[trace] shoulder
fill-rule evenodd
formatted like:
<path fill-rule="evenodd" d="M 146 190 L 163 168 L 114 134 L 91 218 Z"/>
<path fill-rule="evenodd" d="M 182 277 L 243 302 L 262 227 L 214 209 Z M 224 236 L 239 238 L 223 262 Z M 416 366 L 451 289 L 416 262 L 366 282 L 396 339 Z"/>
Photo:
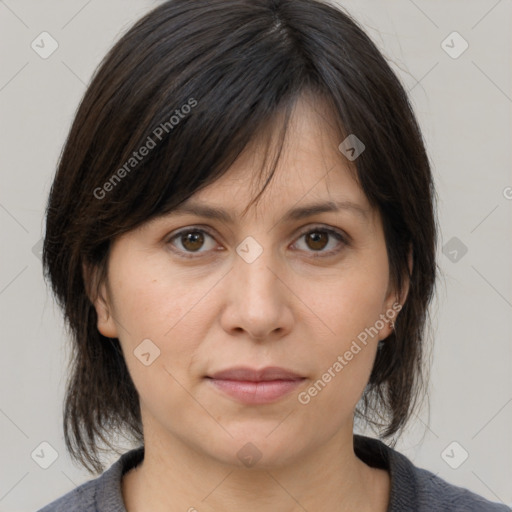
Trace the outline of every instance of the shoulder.
<path fill-rule="evenodd" d="M 410 462 L 417 486 L 417 494 L 419 510 L 425 510 L 453 512 L 506 512 L 512 510 L 504 504 L 490 501 L 472 492 L 465 488 L 451 484 L 441 478 L 426 470 L 416 467 Z"/>
<path fill-rule="evenodd" d="M 370 465 L 387 469 L 391 476 L 391 492 L 388 512 L 399 512 L 413 510 L 417 512 L 510 512 L 510 508 L 506 505 L 489 501 L 465 488 L 456 486 L 451 484 L 427 470 L 417 467 L 405 456 L 377 439 L 355 435 L 354 440 L 354 448 L 357 455 L 366 463 Z"/>
<path fill-rule="evenodd" d="M 37 511 L 38 512 L 126 512 L 123 501 L 121 487 L 121 483 L 122 475 L 132 467 L 138 464 L 143 459 L 144 453 L 144 447 L 139 447 L 124 454 L 106 471 L 96 478 L 84 483 Z"/>
<path fill-rule="evenodd" d="M 81 512 L 95 512 L 96 508 L 95 503 L 98 484 L 103 475 L 79 486 L 37 511 L 40 512 L 68 512 L 72 511 Z"/>

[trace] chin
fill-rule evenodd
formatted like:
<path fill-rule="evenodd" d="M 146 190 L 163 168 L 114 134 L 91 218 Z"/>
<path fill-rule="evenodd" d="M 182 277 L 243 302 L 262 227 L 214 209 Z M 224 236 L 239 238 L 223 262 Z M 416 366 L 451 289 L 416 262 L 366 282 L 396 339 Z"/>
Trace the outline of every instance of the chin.
<path fill-rule="evenodd" d="M 300 448 L 297 444 L 297 436 L 291 435 L 285 431 L 278 433 L 280 427 L 276 428 L 277 424 L 274 420 L 269 428 L 270 421 L 263 424 L 240 424 L 235 428 L 227 426 L 227 430 L 234 436 L 228 440 L 224 436 L 215 443 L 209 443 L 206 449 L 211 457 L 224 464 L 249 469 L 272 469 L 292 463 L 298 456 Z"/>

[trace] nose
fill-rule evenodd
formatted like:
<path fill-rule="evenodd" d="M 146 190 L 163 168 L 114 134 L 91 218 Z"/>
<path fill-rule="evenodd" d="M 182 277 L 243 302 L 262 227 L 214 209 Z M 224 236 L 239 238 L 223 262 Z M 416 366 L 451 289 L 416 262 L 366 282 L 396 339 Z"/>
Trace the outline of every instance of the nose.
<path fill-rule="evenodd" d="M 221 314 L 221 324 L 224 330 L 230 334 L 240 336 L 244 334 L 253 340 L 262 341 L 280 338 L 290 332 L 292 327 L 294 318 L 291 306 L 293 295 L 285 283 L 284 276 L 276 259 L 272 260 L 271 251 L 264 250 L 258 258 L 250 263 L 239 256 L 235 257 L 234 268 L 226 275 L 227 281 L 224 285 L 225 306 Z"/>

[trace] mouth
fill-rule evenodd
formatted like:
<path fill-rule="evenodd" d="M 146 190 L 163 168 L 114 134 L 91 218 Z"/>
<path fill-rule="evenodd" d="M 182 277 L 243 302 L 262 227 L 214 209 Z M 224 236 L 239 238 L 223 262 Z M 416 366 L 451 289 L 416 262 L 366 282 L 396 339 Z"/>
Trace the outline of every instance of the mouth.
<path fill-rule="evenodd" d="M 292 371 L 277 367 L 269 367 L 258 370 L 247 367 L 236 367 L 214 373 L 205 377 L 209 383 L 222 393 L 235 400 L 242 403 L 255 405 L 271 403 L 275 402 L 289 394 L 299 386 L 306 378 Z"/>

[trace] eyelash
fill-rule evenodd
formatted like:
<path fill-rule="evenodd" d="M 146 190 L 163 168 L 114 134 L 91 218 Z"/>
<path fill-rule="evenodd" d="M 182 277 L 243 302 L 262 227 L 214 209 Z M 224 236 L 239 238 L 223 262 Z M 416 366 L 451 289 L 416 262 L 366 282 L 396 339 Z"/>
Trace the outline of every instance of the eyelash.
<path fill-rule="evenodd" d="M 297 240 L 310 233 L 325 233 L 337 239 L 343 247 L 328 251 L 305 251 L 307 252 L 311 252 L 311 258 L 328 257 L 339 253 L 344 247 L 349 245 L 347 237 L 336 229 L 320 227 L 311 227 L 303 231 L 298 235 Z M 166 243 L 173 246 L 172 241 L 187 233 L 196 232 L 203 233 L 215 239 L 214 235 L 206 228 L 197 226 L 190 226 L 177 232 L 167 239 Z M 194 259 L 209 251 L 188 252 L 173 248 L 172 250 L 180 257 L 190 259 Z"/>

